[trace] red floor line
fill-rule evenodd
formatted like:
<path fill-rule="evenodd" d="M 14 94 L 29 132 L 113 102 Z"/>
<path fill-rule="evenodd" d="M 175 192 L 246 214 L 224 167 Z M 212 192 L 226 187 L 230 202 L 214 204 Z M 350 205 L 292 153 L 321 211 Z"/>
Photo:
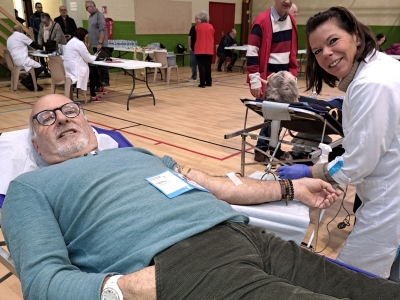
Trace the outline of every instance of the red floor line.
<path fill-rule="evenodd" d="M 117 130 L 120 132 L 139 137 L 156 142 L 156 145 L 161 144 L 176 148 L 192 153 L 200 155 L 206 157 L 221 161 L 223 161 L 227 159 L 242 153 L 240 151 L 238 152 L 222 158 L 220 158 L 206 154 L 192 150 L 183 147 L 168 143 L 164 142 L 151 138 L 141 135 L 133 133 L 123 130 Z M 99 123 L 90 121 L 90 123 L 106 127 L 110 129 L 116 130 L 116 128 Z"/>

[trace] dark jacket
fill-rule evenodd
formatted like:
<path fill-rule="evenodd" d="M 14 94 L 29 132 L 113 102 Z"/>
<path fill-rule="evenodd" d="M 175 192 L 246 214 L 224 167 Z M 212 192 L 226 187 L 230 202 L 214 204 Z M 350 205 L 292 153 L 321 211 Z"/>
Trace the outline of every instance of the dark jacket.
<path fill-rule="evenodd" d="M 38 35 L 41 22 L 41 14 L 40 14 L 37 12 L 35 12 L 30 18 L 30 26 L 31 28 L 32 26 L 36 41 Z"/>
<path fill-rule="evenodd" d="M 385 52 L 388 54 L 396 55 L 400 55 L 400 44 L 395 44 L 397 43 L 393 44 L 388 48 L 387 48 Z"/>
<path fill-rule="evenodd" d="M 223 36 L 219 44 L 217 51 L 217 56 L 220 53 L 224 53 L 222 52 L 227 51 L 224 48 L 227 47 L 231 46 L 235 44 L 238 44 L 236 40 L 237 39 L 231 38 L 229 34 L 227 34 Z"/>
<path fill-rule="evenodd" d="M 78 29 L 77 28 L 76 24 L 73 18 L 70 18 L 67 14 L 66 21 L 66 27 L 64 26 L 64 22 L 62 17 L 60 16 L 54 19 L 54 21 L 58 23 L 61 27 L 62 31 L 63 31 L 64 35 L 68 35 L 66 34 L 73 36 L 74 32 Z"/>

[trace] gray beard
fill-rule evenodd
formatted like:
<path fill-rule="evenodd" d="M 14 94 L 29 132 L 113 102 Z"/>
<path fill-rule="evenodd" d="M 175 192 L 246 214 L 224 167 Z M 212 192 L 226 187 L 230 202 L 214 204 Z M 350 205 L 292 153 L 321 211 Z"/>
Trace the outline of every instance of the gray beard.
<path fill-rule="evenodd" d="M 88 139 L 84 137 L 80 137 L 79 139 L 71 143 L 71 142 L 68 143 L 64 145 L 57 144 L 56 147 L 58 155 L 62 156 L 69 156 L 78 152 L 79 152 L 87 147 L 89 143 L 89 139 Z"/>
<path fill-rule="evenodd" d="M 62 143 L 57 143 L 55 144 L 58 155 L 62 157 L 71 155 L 81 151 L 87 147 L 89 143 L 89 137 L 90 133 L 89 133 L 85 130 L 81 136 L 76 140 L 72 141 L 68 141 L 68 140 Z M 69 124 L 66 126 L 64 126 L 57 129 L 54 133 L 55 138 L 59 135 L 59 131 L 60 132 L 67 129 L 74 129 L 78 130 L 80 128 L 74 124 Z"/>

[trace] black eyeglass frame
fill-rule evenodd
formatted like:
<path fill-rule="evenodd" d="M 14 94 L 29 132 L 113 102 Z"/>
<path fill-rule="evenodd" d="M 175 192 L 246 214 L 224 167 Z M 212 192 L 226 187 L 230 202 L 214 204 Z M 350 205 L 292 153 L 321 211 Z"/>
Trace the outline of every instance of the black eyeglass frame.
<path fill-rule="evenodd" d="M 82 108 L 81 109 L 81 104 L 78 102 L 68 102 L 57 108 L 50 110 L 44 110 L 39 112 L 32 117 L 32 120 L 36 120 L 41 126 L 49 126 L 53 125 L 56 121 L 57 120 L 57 116 L 56 111 L 59 110 L 68 118 L 74 118 L 80 115 Z M 44 112 L 53 112 L 54 116 L 53 122 L 49 124 L 43 124 L 39 121 L 38 116 Z M 66 115 L 62 109 L 64 107 L 67 105 L 71 105 L 69 104 L 73 104 L 77 105 L 78 109 L 78 113 L 74 116 L 72 116 Z"/>

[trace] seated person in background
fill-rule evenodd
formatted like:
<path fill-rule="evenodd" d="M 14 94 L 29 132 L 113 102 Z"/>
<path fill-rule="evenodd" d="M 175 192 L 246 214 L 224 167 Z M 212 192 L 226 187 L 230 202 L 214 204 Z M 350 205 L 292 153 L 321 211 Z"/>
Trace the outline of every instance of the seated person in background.
<path fill-rule="evenodd" d="M 226 47 L 233 46 L 237 46 L 237 42 L 235 38 L 236 34 L 236 30 L 235 29 L 231 29 L 231 31 L 227 34 L 222 37 L 218 47 L 217 50 L 217 55 L 219 58 L 218 71 L 221 72 L 222 70 L 222 66 L 226 59 L 226 57 L 230 57 L 231 61 L 227 68 L 228 71 L 231 72 L 234 65 L 236 61 L 238 56 L 233 50 L 228 50 L 224 48 Z"/>
<path fill-rule="evenodd" d="M 320 107 L 331 109 L 329 112 L 336 120 L 341 122 L 342 99 L 338 97 L 332 98 L 336 101 L 331 101 L 317 100 L 317 99 L 299 96 L 296 79 L 289 71 L 281 71 L 271 74 L 266 80 L 259 78 L 260 81 L 265 84 L 266 88 L 264 94 L 264 100 L 289 103 L 301 102 L 318 109 Z M 301 144 L 313 147 L 318 147 L 321 138 L 320 134 L 297 133 L 296 138 L 292 139 L 292 143 Z M 286 152 L 278 158 L 287 160 L 294 159 L 306 159 L 308 154 L 303 147 L 294 146 L 290 152 Z M 331 143 L 332 139 L 327 135 L 324 139 L 324 143 Z"/>
<path fill-rule="evenodd" d="M 21 25 L 15 25 L 13 29 L 14 31 L 12 35 L 7 39 L 7 48 L 10 52 L 15 65 L 15 66 L 20 67 L 24 67 L 24 71 L 29 71 L 33 67 L 35 71 L 36 81 L 43 69 L 39 63 L 32 59 L 28 55 L 28 46 L 36 49 L 40 49 L 40 45 L 33 41 L 25 35 Z M 26 87 L 29 91 L 34 91 L 34 87 L 32 77 L 30 74 L 25 78 L 19 82 Z M 44 89 L 39 85 L 37 84 L 38 91 L 42 91 Z"/>
<path fill-rule="evenodd" d="M 20 278 L 25 299 L 100 299 L 153 299 L 262 299 L 266 296 L 275 299 L 335 299 L 331 297 L 358 299 L 394 299 L 400 294 L 400 286 L 381 279 L 373 279 L 338 266 L 308 251 L 265 232 L 263 228 L 246 225 L 248 218 L 233 210 L 226 202 L 238 204 L 252 204 L 277 200 L 291 196 L 313 207 L 329 207 L 339 194 L 330 185 L 319 180 L 307 179 L 290 182 L 260 181 L 242 178 L 242 184 L 236 185 L 228 178 L 211 176 L 200 171 L 178 166 L 171 157 L 160 158 L 141 148 L 130 148 L 96 151 L 97 141 L 79 106 L 63 95 L 46 95 L 34 104 L 29 121 L 33 144 L 39 155 L 51 166 L 23 174 L 10 183 L 3 208 L 2 229 Z M 193 189 L 170 200 L 145 179 L 174 169 L 208 189 L 211 193 Z"/>
<path fill-rule="evenodd" d="M 42 46 L 44 46 L 47 41 L 51 40 L 56 41 L 56 45 L 60 44 L 62 45 L 66 45 L 67 41 L 61 28 L 59 24 L 53 21 L 48 13 L 43 13 L 41 16 L 41 22 L 38 35 L 38 44 Z"/>
<path fill-rule="evenodd" d="M 377 43 L 379 47 L 378 51 L 379 50 L 381 52 L 382 52 L 382 48 L 381 47 L 386 41 L 386 36 L 382 33 L 380 33 L 376 35 Z"/>
<path fill-rule="evenodd" d="M 98 54 L 92 55 L 90 54 L 85 44 L 87 43 L 88 31 L 85 29 L 80 27 L 75 32 L 73 37 L 66 46 L 63 61 L 66 73 L 67 76 L 71 78 L 72 82 L 76 83 L 76 87 L 86 91 L 87 87 L 88 79 L 90 79 L 90 102 L 103 102 L 104 100 L 100 97 L 96 95 L 96 91 L 105 94 L 109 91 L 103 87 L 99 79 L 98 71 L 96 66 L 88 66 L 88 63 L 91 63 L 96 60 Z"/>

